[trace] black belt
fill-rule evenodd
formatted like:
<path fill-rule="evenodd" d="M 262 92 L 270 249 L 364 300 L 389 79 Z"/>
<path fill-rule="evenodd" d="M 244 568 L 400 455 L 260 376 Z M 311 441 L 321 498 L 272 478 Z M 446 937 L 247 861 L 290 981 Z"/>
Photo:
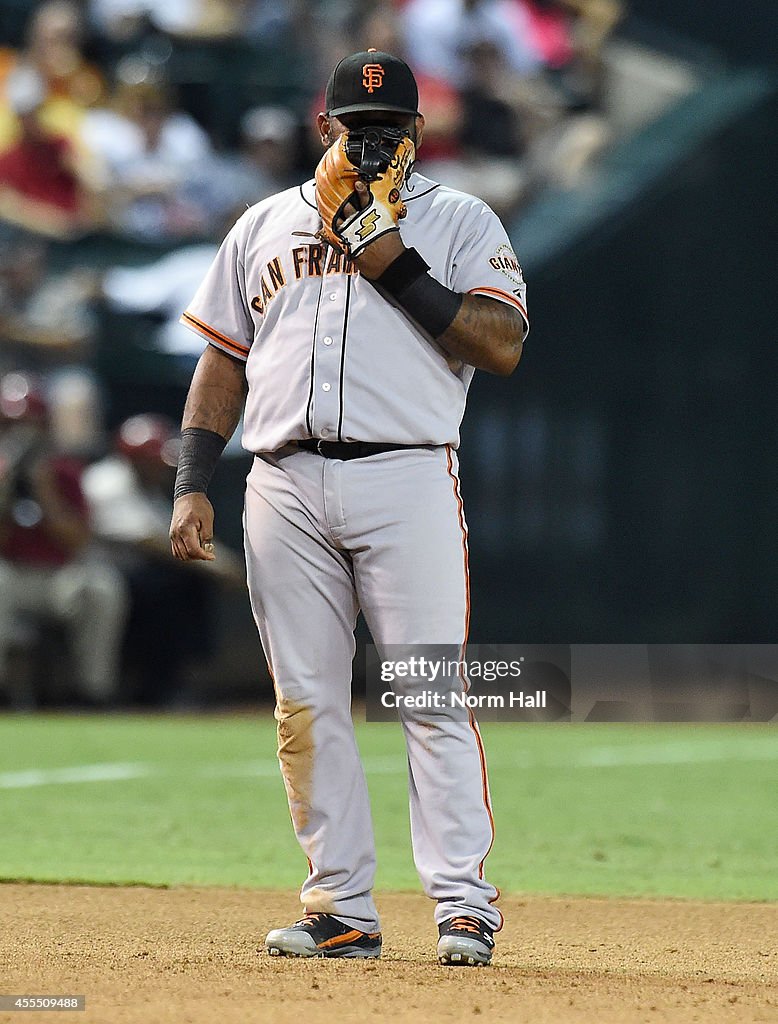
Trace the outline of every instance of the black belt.
<path fill-rule="evenodd" d="M 398 450 L 415 449 L 428 446 L 421 445 L 389 444 L 366 442 L 349 442 L 329 441 L 312 438 L 297 442 L 299 448 L 319 454 L 324 457 L 342 460 L 350 460 Z"/>

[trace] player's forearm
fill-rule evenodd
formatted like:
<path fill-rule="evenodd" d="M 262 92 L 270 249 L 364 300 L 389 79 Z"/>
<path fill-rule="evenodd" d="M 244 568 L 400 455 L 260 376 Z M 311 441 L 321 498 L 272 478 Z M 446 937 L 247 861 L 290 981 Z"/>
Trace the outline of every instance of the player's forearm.
<path fill-rule="evenodd" d="M 214 432 L 228 441 L 238 425 L 245 398 L 247 387 L 243 364 L 222 353 L 212 345 L 208 345 L 199 360 L 191 383 L 184 410 L 182 428 L 197 428 Z"/>
<path fill-rule="evenodd" d="M 500 375 L 510 375 L 521 358 L 525 325 L 520 313 L 501 301 L 484 296 L 459 294 L 439 283 L 428 272 L 428 266 L 414 249 L 407 250 L 396 233 L 383 237 L 367 248 L 357 261 L 360 273 L 395 300 L 451 356 L 477 368 Z"/>
<path fill-rule="evenodd" d="M 450 355 L 478 369 L 500 375 L 509 375 L 517 366 L 523 351 L 524 323 L 519 313 L 502 301 L 479 295 L 465 295 L 458 313 L 452 323 L 436 341 Z"/>
<path fill-rule="evenodd" d="M 209 344 L 197 364 L 187 398 L 182 424 L 181 444 L 174 488 L 175 509 L 171 532 L 174 554 L 185 559 L 205 557 L 204 541 L 210 542 L 212 534 L 212 509 L 205 496 L 220 457 L 239 420 L 246 393 L 246 382 L 243 364 L 229 357 Z M 192 495 L 201 500 L 208 516 L 202 510 L 197 514 L 179 516 L 179 500 Z M 176 538 L 180 535 L 182 546 L 176 549 Z"/>

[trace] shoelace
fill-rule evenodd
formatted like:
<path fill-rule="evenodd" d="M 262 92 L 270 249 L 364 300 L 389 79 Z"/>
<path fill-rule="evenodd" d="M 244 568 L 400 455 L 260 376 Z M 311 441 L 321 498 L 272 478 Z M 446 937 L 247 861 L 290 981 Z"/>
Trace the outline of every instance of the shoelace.
<path fill-rule="evenodd" d="M 314 925 L 318 923 L 319 919 L 325 915 L 319 912 L 313 912 L 311 913 L 306 913 L 303 918 L 296 922 L 295 925 L 298 926 Z"/>
<path fill-rule="evenodd" d="M 450 930 L 470 932 L 481 935 L 481 924 L 478 918 L 467 916 L 460 916 L 453 919 L 449 926 Z"/>

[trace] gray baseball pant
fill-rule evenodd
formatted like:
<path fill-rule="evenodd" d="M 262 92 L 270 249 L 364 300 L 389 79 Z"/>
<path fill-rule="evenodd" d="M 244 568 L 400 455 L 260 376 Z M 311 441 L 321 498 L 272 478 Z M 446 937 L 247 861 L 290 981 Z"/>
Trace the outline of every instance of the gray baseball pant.
<path fill-rule="evenodd" d="M 356 618 L 361 607 L 380 656 L 387 645 L 464 645 L 469 617 L 466 526 L 459 491 L 457 455 L 448 447 L 406 449 L 343 462 L 288 446 L 277 452 L 256 457 L 247 480 L 244 527 L 249 590 L 254 616 L 275 686 L 280 762 L 296 836 L 309 862 L 309 873 L 300 893 L 306 911 L 332 913 L 349 926 L 368 932 L 379 931 L 379 919 L 372 895 L 376 858 L 367 787 L 351 719 L 351 678 Z M 426 894 L 437 902 L 434 916 L 438 924 L 457 914 L 474 914 L 498 930 L 503 918 L 493 904 L 499 893 L 484 877 L 483 863 L 493 841 L 493 824 L 482 741 L 473 716 L 436 714 L 425 721 L 401 714 L 408 755 L 411 834 L 415 863 Z"/>

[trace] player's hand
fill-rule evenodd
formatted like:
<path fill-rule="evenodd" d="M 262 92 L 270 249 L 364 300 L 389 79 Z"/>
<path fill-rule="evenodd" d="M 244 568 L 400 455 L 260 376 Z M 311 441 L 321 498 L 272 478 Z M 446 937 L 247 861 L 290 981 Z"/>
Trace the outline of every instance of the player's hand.
<path fill-rule="evenodd" d="M 196 492 L 183 495 L 175 501 L 170 528 L 170 542 L 173 555 L 181 561 L 201 560 L 214 561 L 213 538 L 214 510 L 205 493 Z"/>
<path fill-rule="evenodd" d="M 361 275 L 370 281 L 379 277 L 387 268 L 405 249 L 399 232 L 391 232 L 383 235 L 363 250 L 355 259 L 355 263 Z M 371 199 L 368 187 L 363 181 L 357 181 L 355 187 L 362 209 L 369 205 Z"/>
<path fill-rule="evenodd" d="M 356 265 L 361 275 L 370 280 L 378 278 L 387 268 L 405 249 L 398 232 L 390 232 L 382 236 L 363 250 L 360 255 L 355 258 Z M 358 179 L 355 183 L 355 198 L 344 206 L 343 215 L 344 219 L 353 217 L 357 213 L 370 205 L 372 199 L 369 187 L 365 182 Z"/>
<path fill-rule="evenodd" d="M 319 236 L 356 259 L 365 249 L 373 246 L 388 233 L 398 233 L 398 222 L 407 214 L 400 192 L 415 156 L 414 144 L 407 134 L 385 128 L 387 139 L 381 148 L 381 129 L 371 128 L 365 131 L 375 135 L 374 141 L 379 148 L 377 160 L 363 174 L 360 155 L 349 151 L 349 138 L 361 136 L 359 132 L 345 133 L 327 149 L 316 170 L 316 200 L 322 223 Z"/>

